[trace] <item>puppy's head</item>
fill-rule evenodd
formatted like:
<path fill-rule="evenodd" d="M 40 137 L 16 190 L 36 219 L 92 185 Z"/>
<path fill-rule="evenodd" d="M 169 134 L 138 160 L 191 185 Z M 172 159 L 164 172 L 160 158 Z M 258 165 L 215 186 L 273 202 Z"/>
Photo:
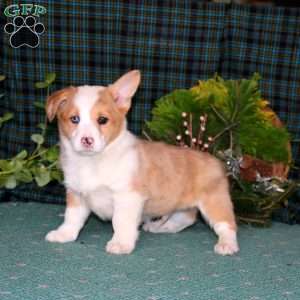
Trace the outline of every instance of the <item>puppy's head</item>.
<path fill-rule="evenodd" d="M 92 155 L 100 152 L 117 137 L 124 128 L 126 115 L 131 105 L 131 99 L 135 93 L 140 83 L 141 76 L 139 71 L 135 70 L 124 75 L 111 85 L 107 87 L 99 86 L 90 86 L 68 87 L 55 92 L 48 97 L 46 107 L 47 116 L 50 121 L 57 117 L 59 126 L 60 134 L 67 138 L 70 142 L 74 151 L 84 155 Z"/>

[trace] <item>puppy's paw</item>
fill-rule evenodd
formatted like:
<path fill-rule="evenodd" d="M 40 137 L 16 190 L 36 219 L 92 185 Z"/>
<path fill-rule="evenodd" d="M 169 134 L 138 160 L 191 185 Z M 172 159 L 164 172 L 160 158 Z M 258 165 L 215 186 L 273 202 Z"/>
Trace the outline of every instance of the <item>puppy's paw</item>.
<path fill-rule="evenodd" d="M 156 223 L 158 222 L 147 222 L 145 223 L 144 223 L 142 227 L 145 232 L 150 232 L 155 233 L 157 232 L 159 227 L 161 224 Z"/>
<path fill-rule="evenodd" d="M 166 232 L 170 232 L 170 230 L 168 230 L 167 226 L 163 226 L 166 221 L 168 217 L 169 216 L 165 216 L 159 219 L 154 221 L 150 220 L 144 223 L 142 227 L 145 232 L 157 233 Z"/>
<path fill-rule="evenodd" d="M 77 237 L 77 233 L 73 231 L 70 229 L 58 229 L 56 230 L 51 231 L 46 235 L 45 239 L 46 241 L 51 242 L 63 243 L 75 241 Z"/>
<path fill-rule="evenodd" d="M 220 241 L 215 245 L 214 249 L 215 253 L 225 256 L 226 255 L 232 255 L 238 252 L 239 251 L 239 247 L 237 243 L 232 241 Z"/>
<path fill-rule="evenodd" d="M 113 239 L 109 241 L 106 246 L 106 251 L 111 254 L 115 254 L 119 255 L 124 254 L 130 254 L 134 249 L 134 244 L 128 243 L 122 243 L 116 240 Z"/>

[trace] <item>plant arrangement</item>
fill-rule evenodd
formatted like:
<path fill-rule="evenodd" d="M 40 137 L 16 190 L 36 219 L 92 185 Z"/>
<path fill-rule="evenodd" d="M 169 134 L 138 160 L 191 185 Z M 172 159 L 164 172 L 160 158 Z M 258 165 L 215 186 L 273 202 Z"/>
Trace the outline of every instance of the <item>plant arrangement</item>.
<path fill-rule="evenodd" d="M 45 138 L 47 131 L 47 120 L 45 115 L 45 121 L 37 125 L 41 133 L 35 133 L 31 135 L 31 139 L 35 144 L 36 146 L 32 153 L 28 153 L 25 149 L 13 157 L 8 159 L 0 159 L 0 188 L 4 187 L 8 189 L 14 189 L 18 184 L 35 182 L 40 187 L 47 185 L 51 180 L 62 181 L 62 174 L 59 168 L 58 163 L 59 147 L 56 145 L 46 148 L 45 143 Z M 35 83 L 35 87 L 39 89 L 46 89 L 47 93 L 47 97 L 49 95 L 51 86 L 55 80 L 55 73 L 48 73 L 46 76 L 44 81 Z M 0 119 L 0 127 L 6 122 L 7 122 L 13 118 L 13 113 L 5 113 Z M 36 107 L 44 110 L 44 103 L 39 102 L 35 102 Z M 4 75 L 0 79 L 5 80 Z"/>
<path fill-rule="evenodd" d="M 268 106 L 268 102 L 262 98 L 258 85 L 259 76 L 255 73 L 250 79 L 234 80 L 224 80 L 218 76 L 205 81 L 201 81 L 195 86 L 190 89 L 177 90 L 157 100 L 152 111 L 152 120 L 146 123 L 144 134 L 148 139 L 160 140 L 182 147 L 189 147 L 197 151 L 208 151 L 223 160 L 230 178 L 232 196 L 238 220 L 244 222 L 259 225 L 268 225 L 275 210 L 287 204 L 288 197 L 299 187 L 298 183 L 287 179 L 287 175 L 291 164 L 290 135 L 276 115 Z M 31 140 L 37 145 L 31 154 L 24 150 L 14 157 L 0 160 L 0 188 L 14 189 L 19 184 L 35 182 L 40 188 L 52 181 L 62 182 L 63 176 L 58 164 L 59 149 L 58 145 L 46 147 L 45 138 L 48 131 L 47 119 L 45 115 L 45 121 L 37 125 L 40 132 L 31 135 Z M 55 73 L 50 73 L 45 75 L 45 80 L 34 84 L 37 89 L 46 90 L 47 97 L 56 77 Z M 14 117 L 12 113 L 7 113 L 0 117 L 0 128 Z M 34 102 L 35 107 L 45 110 L 44 102 Z M 4 75 L 0 77 L 0 81 L 5 79 Z"/>
<path fill-rule="evenodd" d="M 177 90 L 157 100 L 152 111 L 152 120 L 147 123 L 145 132 L 150 139 L 161 140 L 169 143 L 202 151 L 208 151 L 223 160 L 231 180 L 231 190 L 238 219 L 243 222 L 261 225 L 269 225 L 273 212 L 277 209 L 286 204 L 288 197 L 297 189 L 298 183 L 287 180 L 288 169 L 291 163 L 290 136 L 287 130 L 281 123 L 276 115 L 268 106 L 268 102 L 262 98 L 258 86 L 259 74 L 254 74 L 251 79 L 233 80 L 225 80 L 218 76 L 205 81 L 201 81 L 195 86 L 187 90 Z"/>

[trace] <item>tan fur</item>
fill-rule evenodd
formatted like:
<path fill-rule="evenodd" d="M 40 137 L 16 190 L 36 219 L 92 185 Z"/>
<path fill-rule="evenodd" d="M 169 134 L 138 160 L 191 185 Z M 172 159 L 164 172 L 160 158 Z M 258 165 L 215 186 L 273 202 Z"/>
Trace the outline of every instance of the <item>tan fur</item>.
<path fill-rule="evenodd" d="M 135 93 L 140 83 L 141 77 L 140 71 L 136 70 L 129 72 L 125 75 L 118 79 L 118 80 L 108 87 L 109 91 L 113 97 L 120 110 L 124 115 L 127 113 L 131 106 L 131 99 Z"/>
<path fill-rule="evenodd" d="M 55 92 L 48 97 L 46 106 L 46 110 L 48 118 L 51 122 L 57 115 L 59 122 L 59 129 L 62 134 L 70 138 L 71 132 L 75 129 L 76 125 L 70 122 L 70 117 L 74 115 L 78 115 L 78 111 L 73 103 L 73 98 L 77 90 L 75 87 L 68 87 L 61 90 Z"/>
<path fill-rule="evenodd" d="M 65 105 L 62 110 L 58 113 L 59 125 L 59 129 L 62 134 L 67 137 L 70 137 L 73 131 L 76 127 L 76 124 L 73 124 L 70 120 L 71 117 L 79 114 L 79 113 L 76 107 L 72 105 L 72 98 L 70 98 L 70 99 Z"/>
<path fill-rule="evenodd" d="M 188 149 L 180 148 L 162 143 L 156 143 L 140 141 L 138 145 L 139 157 L 140 161 L 139 165 L 139 169 L 132 183 L 134 189 L 145 195 L 147 199 L 144 210 L 145 215 L 158 216 L 169 214 L 178 210 L 182 210 L 190 208 L 199 208 L 205 216 L 209 219 L 209 223 L 214 224 L 218 222 L 228 222 L 233 229 L 236 228 L 232 205 L 229 194 L 228 185 L 224 169 L 221 163 L 210 154 L 202 152 L 198 152 Z"/>
<path fill-rule="evenodd" d="M 139 140 L 126 130 L 126 114 L 131 104 L 131 99 L 140 84 L 140 72 L 136 70 L 124 75 L 109 87 L 79 87 L 80 91 L 74 99 L 77 88 L 70 87 L 52 94 L 47 101 L 47 114 L 50 121 L 57 115 L 61 140 L 61 159 L 67 190 L 67 208 L 64 222 L 58 229 L 48 233 L 46 239 L 51 242 L 66 242 L 75 240 L 91 211 L 104 219 L 112 219 L 114 230 L 113 238 L 107 244 L 106 249 L 109 253 L 122 254 L 133 252 L 138 236 L 138 229 L 142 219 L 145 218 L 144 230 L 152 232 L 178 232 L 193 224 L 199 210 L 218 236 L 219 240 L 215 247 L 215 252 L 222 255 L 232 255 L 239 250 L 236 235 L 236 224 L 229 192 L 229 187 L 223 164 L 213 156 L 208 153 L 181 148 L 162 143 Z M 95 145 L 88 156 L 82 149 L 82 138 L 87 134 L 91 134 Z M 73 124 L 70 117 L 77 114 L 83 123 Z M 108 122 L 100 125 L 97 120 L 102 116 L 108 118 Z M 151 220 L 151 218 L 162 216 L 160 220 Z M 99 158 L 102 150 L 104 159 Z"/>
<path fill-rule="evenodd" d="M 72 99 L 72 97 L 76 92 L 77 89 L 71 86 L 57 91 L 53 93 L 47 98 L 46 109 L 47 116 L 50 121 L 52 121 L 55 117 L 58 112 L 59 112 L 59 108 L 62 106 L 63 102 L 69 102 L 68 100 Z"/>
<path fill-rule="evenodd" d="M 102 90 L 99 95 L 99 99 L 93 107 L 91 111 L 91 119 L 97 124 L 97 121 L 100 116 L 108 117 L 108 123 L 103 125 L 98 125 L 100 131 L 104 136 L 107 143 L 112 142 L 119 134 L 122 129 L 123 122 L 124 118 L 124 113 L 122 109 L 117 106 L 112 95 L 109 90 L 109 88 Z"/>
<path fill-rule="evenodd" d="M 105 140 L 109 143 L 115 139 L 119 134 L 122 128 L 124 117 L 128 108 L 120 107 L 116 104 L 111 92 L 111 88 L 107 88 L 99 93 L 99 99 L 93 107 L 91 111 L 91 117 L 101 133 L 105 136 Z M 47 114 L 50 121 L 57 115 L 60 132 L 66 137 L 70 137 L 72 132 L 76 127 L 77 125 L 70 122 L 70 116 L 79 115 L 78 109 L 74 105 L 73 98 L 76 92 L 76 88 L 72 87 L 70 87 L 57 91 L 48 97 L 46 108 Z M 104 125 L 100 125 L 96 122 L 100 116 L 104 116 L 109 119 L 108 123 Z"/>

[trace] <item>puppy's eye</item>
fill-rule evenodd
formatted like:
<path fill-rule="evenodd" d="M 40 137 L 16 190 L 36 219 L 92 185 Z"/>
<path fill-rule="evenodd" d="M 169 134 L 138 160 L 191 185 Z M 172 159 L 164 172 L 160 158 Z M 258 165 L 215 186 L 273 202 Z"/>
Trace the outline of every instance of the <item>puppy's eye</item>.
<path fill-rule="evenodd" d="M 70 121 L 74 124 L 78 124 L 80 121 L 80 117 L 77 115 L 72 116 L 70 117 Z"/>
<path fill-rule="evenodd" d="M 97 121 L 100 125 L 103 125 L 107 123 L 109 119 L 107 117 L 101 116 L 100 116 Z"/>

